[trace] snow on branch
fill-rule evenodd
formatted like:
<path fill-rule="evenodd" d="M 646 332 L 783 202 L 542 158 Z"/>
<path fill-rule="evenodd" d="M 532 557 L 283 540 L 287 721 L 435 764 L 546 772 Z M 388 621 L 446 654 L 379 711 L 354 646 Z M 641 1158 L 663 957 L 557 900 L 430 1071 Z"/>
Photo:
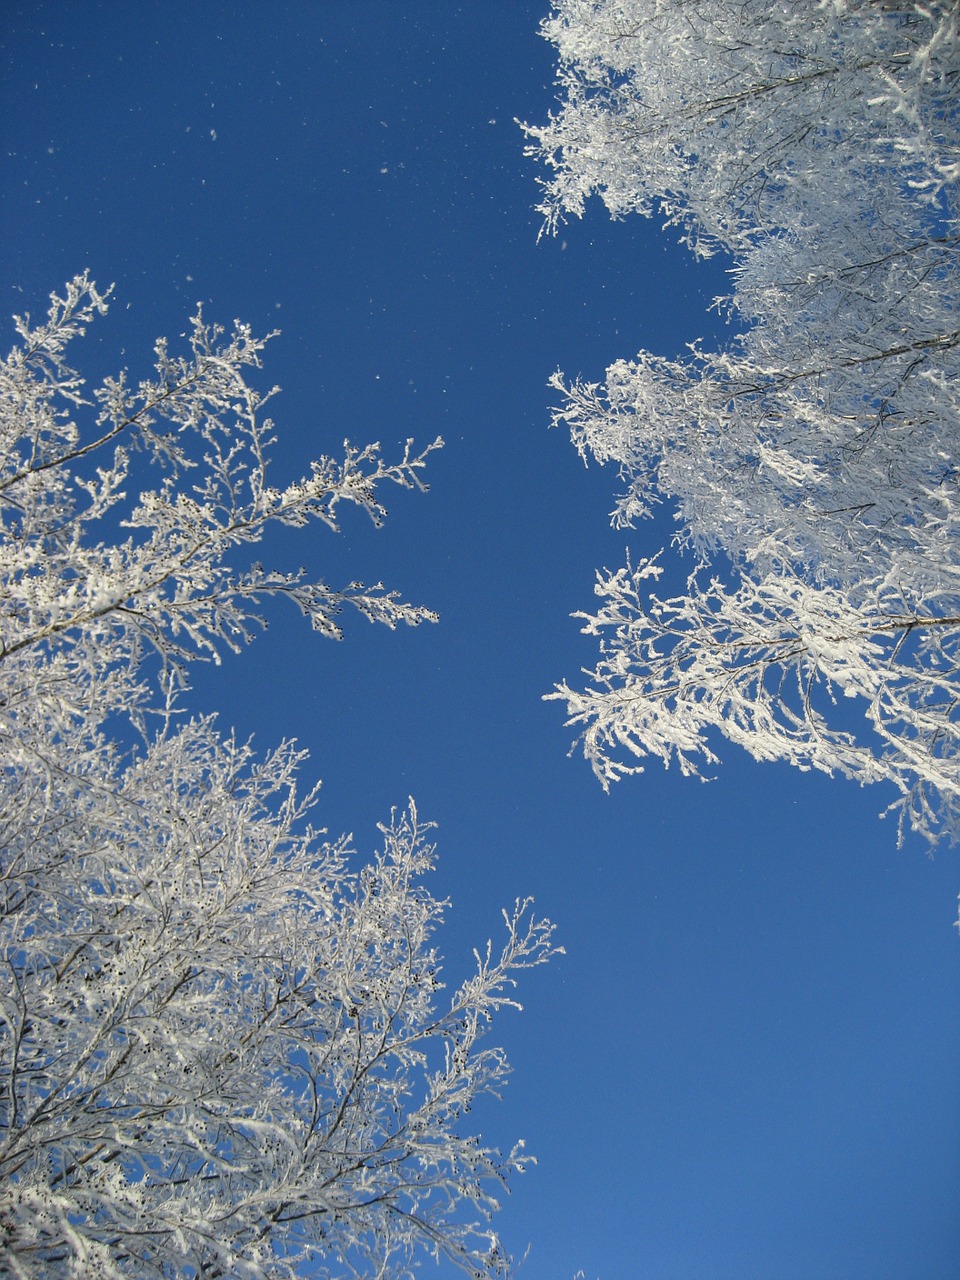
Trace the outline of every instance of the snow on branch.
<path fill-rule="evenodd" d="M 602 648 L 587 690 L 557 686 L 591 764 L 606 786 L 650 754 L 691 773 L 716 762 L 720 735 L 763 758 L 894 785 L 900 821 L 929 840 L 960 838 L 960 663 L 960 369 L 957 183 L 960 172 L 960 12 L 947 0 L 893 5 L 847 0 L 813 6 L 770 6 L 757 0 L 558 0 L 541 30 L 558 52 L 560 105 L 545 126 L 525 126 L 531 153 L 546 165 L 542 210 L 547 231 L 597 193 L 613 214 L 661 215 L 696 252 L 728 254 L 734 291 L 721 303 L 735 323 L 730 343 L 715 353 L 694 344 L 681 359 L 645 353 L 610 364 L 604 381 L 551 380 L 561 399 L 554 413 L 584 458 L 617 467 L 622 485 L 612 521 L 630 528 L 662 504 L 677 515 L 676 548 L 692 552 L 699 567 L 682 594 L 645 595 L 652 559 L 599 577 L 600 612 L 580 615 Z"/>
<path fill-rule="evenodd" d="M 194 1276 L 281 1280 L 310 1275 L 408 1276 L 424 1255 L 450 1260 L 472 1276 L 504 1276 L 511 1264 L 490 1223 L 507 1176 L 530 1161 L 517 1146 L 504 1155 L 471 1133 L 467 1116 L 477 1095 L 501 1090 L 509 1070 L 504 1052 L 484 1040 L 493 1013 L 512 1003 L 516 975 L 555 954 L 551 926 L 522 901 L 505 917 L 506 941 L 478 958 L 476 974 L 445 998 L 434 936 L 445 912 L 426 884 L 436 853 L 413 802 L 381 828 L 383 847 L 363 866 L 345 839 L 331 841 L 311 823 L 318 792 L 297 787 L 305 753 L 287 741 L 265 756 L 184 712 L 184 665 L 247 641 L 265 597 L 288 597 L 323 634 L 339 636 L 336 618 L 344 603 L 391 627 L 435 617 L 379 585 L 335 588 L 255 564 L 239 572 L 224 561 L 233 549 L 259 543 L 269 523 L 335 525 L 342 506 L 351 503 L 380 524 L 384 483 L 424 490 L 423 467 L 435 444 L 388 462 L 374 443 L 315 461 L 305 478 L 279 490 L 266 477 L 274 428 L 247 373 L 258 368 L 264 342 L 239 323 L 229 337 L 196 313 L 182 356 L 157 343 L 155 375 L 131 388 L 122 374 L 88 394 L 66 350 L 108 303 L 86 275 L 53 299 L 46 323 L 18 320 L 19 343 L 0 367 L 0 1261 L 0 1272 L 22 1280 Z M 156 470 L 156 487 L 128 497 L 134 468 Z"/>

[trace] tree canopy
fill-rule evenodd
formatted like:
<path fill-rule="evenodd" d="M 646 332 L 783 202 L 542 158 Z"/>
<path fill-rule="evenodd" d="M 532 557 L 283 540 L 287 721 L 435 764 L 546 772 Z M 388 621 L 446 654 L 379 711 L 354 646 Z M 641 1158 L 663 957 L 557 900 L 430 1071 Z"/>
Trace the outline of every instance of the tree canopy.
<path fill-rule="evenodd" d="M 623 485 L 613 522 L 628 527 L 665 502 L 676 514 L 676 546 L 689 554 L 685 588 L 662 595 L 649 588 L 673 563 L 661 553 L 598 575 L 599 611 L 580 615 L 602 652 L 587 689 L 557 686 L 593 767 L 606 786 L 651 753 L 693 775 L 716 762 L 718 732 L 757 756 L 896 787 L 899 820 L 932 841 L 960 836 L 958 643 L 960 639 L 960 358 L 957 183 L 960 176 L 960 33 L 954 4 L 890 4 L 861 0 L 771 7 L 753 0 L 559 0 L 542 29 L 559 54 L 560 109 L 544 126 L 526 126 L 530 149 L 549 168 L 541 208 L 549 231 L 597 192 L 614 216 L 660 214 L 698 255 L 728 254 L 733 292 L 717 303 L 733 320 L 733 337 L 719 352 L 695 344 L 681 360 L 646 353 L 612 363 L 603 382 L 554 378 L 562 399 L 554 420 L 567 426 L 582 456 L 617 466 Z"/>
<path fill-rule="evenodd" d="M 360 866 L 346 837 L 332 841 L 310 823 L 317 792 L 297 788 L 304 753 L 286 741 L 264 757 L 183 707 L 187 663 L 247 640 L 263 597 L 290 597 L 324 635 L 339 635 L 336 613 L 346 601 L 387 626 L 433 617 L 380 587 L 336 589 L 260 568 L 231 569 L 227 553 L 260 540 L 269 522 L 335 524 L 341 507 L 353 503 L 379 522 L 382 483 L 421 487 L 425 452 L 385 463 L 376 444 L 315 462 L 308 477 L 278 491 L 265 478 L 272 427 L 246 371 L 258 368 L 264 343 L 239 324 L 230 338 L 196 315 L 183 357 L 157 343 L 155 375 L 131 387 L 121 374 L 89 393 L 65 353 L 107 303 L 87 276 L 73 280 L 40 326 L 18 319 L 19 343 L 0 367 L 0 952 L 0 1270 L 15 1277 L 229 1277 L 336 1276 L 406 1276 L 423 1253 L 449 1258 L 473 1275 L 501 1275 L 510 1262 L 489 1222 L 501 1184 L 529 1161 L 518 1146 L 504 1156 L 463 1129 L 473 1099 L 500 1087 L 508 1070 L 504 1052 L 481 1042 L 495 1010 L 514 1003 L 515 975 L 552 954 L 552 926 L 521 900 L 504 914 L 505 942 L 477 951 L 475 973 L 445 995 L 434 937 L 445 907 L 425 886 L 435 849 L 412 801 L 381 827 L 382 849 Z M 128 497 L 133 476 L 155 475 L 158 487 Z"/>

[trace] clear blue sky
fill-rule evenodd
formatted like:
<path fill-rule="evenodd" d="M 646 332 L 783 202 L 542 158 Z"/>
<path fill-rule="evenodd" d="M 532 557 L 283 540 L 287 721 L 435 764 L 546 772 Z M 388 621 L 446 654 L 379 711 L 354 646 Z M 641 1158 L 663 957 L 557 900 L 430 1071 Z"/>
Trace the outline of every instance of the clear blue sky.
<path fill-rule="evenodd" d="M 960 939 L 954 926 L 960 870 L 955 850 L 931 860 L 876 817 L 889 796 L 752 762 L 728 747 L 718 781 L 703 787 L 655 768 L 604 796 L 581 758 L 569 758 L 561 708 L 539 697 L 592 658 L 569 613 L 591 603 L 594 568 L 621 563 L 627 538 L 606 527 L 616 476 L 582 466 L 567 438 L 547 429 L 552 370 L 600 378 L 606 364 L 643 346 L 670 356 L 717 331 L 706 305 L 725 286 L 721 267 L 699 268 L 651 223 L 609 223 L 601 210 L 537 245 L 536 176 L 513 118 L 542 121 L 553 99 L 551 49 L 536 35 L 544 0 L 315 0 L 7 3 L 2 6 L 2 313 L 42 311 L 47 293 L 82 268 L 117 286 L 114 308 L 87 352 L 94 369 L 145 371 L 154 337 L 179 333 L 198 298 L 210 317 L 284 330 L 268 352 L 267 382 L 278 381 L 276 477 L 288 479 L 343 440 L 447 439 L 431 464 L 429 495 L 386 494 L 391 519 L 381 532 L 347 518 L 343 535 L 277 536 L 263 551 L 268 564 L 311 567 L 333 584 L 381 579 L 442 614 L 439 626 L 394 634 L 349 617 L 343 645 L 323 641 L 285 612 L 244 656 L 196 673 L 193 705 L 265 745 L 295 735 L 324 781 L 322 821 L 371 848 L 377 822 L 410 794 L 440 826 L 439 890 L 455 902 L 442 945 L 454 976 L 499 922 L 499 907 L 528 892 L 557 923 L 568 954 L 526 982 L 523 1014 L 505 1014 L 498 1029 L 516 1069 L 504 1102 L 472 1117 L 502 1147 L 523 1135 L 541 1164 L 516 1184 L 499 1223 L 528 1280 L 723 1280 L 948 1280 L 960 1274 Z M 643 553 L 669 537 L 669 515 L 628 538 Z"/>

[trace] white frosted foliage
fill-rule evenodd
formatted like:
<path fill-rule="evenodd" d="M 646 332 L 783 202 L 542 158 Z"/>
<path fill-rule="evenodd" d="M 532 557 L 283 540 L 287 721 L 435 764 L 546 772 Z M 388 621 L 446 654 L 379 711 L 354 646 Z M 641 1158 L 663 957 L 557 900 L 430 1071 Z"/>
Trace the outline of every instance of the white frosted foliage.
<path fill-rule="evenodd" d="M 958 179 L 960 175 L 960 15 L 952 2 L 891 4 L 854 0 L 772 6 L 759 0 L 559 0 L 542 30 L 559 50 L 561 107 L 545 126 L 526 126 L 532 152 L 549 168 L 541 208 L 549 230 L 596 192 L 616 218 L 632 212 L 662 217 L 696 253 L 730 255 L 732 293 L 720 302 L 735 322 L 735 337 L 719 352 L 694 345 L 683 359 L 646 353 L 611 364 L 602 383 L 554 378 L 562 398 L 554 419 L 568 427 L 582 456 L 617 466 L 622 484 L 613 522 L 629 527 L 663 503 L 677 515 L 676 548 L 689 554 L 687 589 L 663 599 L 648 590 L 649 562 L 599 577 L 600 612 L 583 617 L 603 653 L 587 689 L 557 688 L 605 785 L 651 754 L 693 773 L 715 762 L 721 734 L 757 756 L 894 785 L 899 818 L 931 841 L 960 834 L 960 398 Z M 682 562 L 661 556 L 657 564 L 672 575 Z M 860 730 L 845 698 L 863 711 Z"/>
<path fill-rule="evenodd" d="M 503 943 L 478 952 L 473 976 L 445 992 L 434 937 L 445 908 L 426 887 L 435 849 L 412 801 L 381 828 L 382 847 L 365 866 L 344 839 L 330 840 L 311 824 L 317 793 L 297 790 L 304 754 L 287 741 L 265 756 L 182 711 L 186 664 L 247 640 L 258 604 L 271 595 L 291 598 L 322 633 L 339 635 L 336 614 L 344 602 L 390 627 L 433 616 L 378 587 L 337 590 L 255 565 L 239 573 L 223 564 L 226 553 L 259 540 L 268 523 L 335 525 L 342 504 L 357 505 L 379 523 L 381 484 L 421 487 L 425 452 L 387 463 L 376 446 L 346 447 L 341 461 L 321 457 L 304 480 L 279 490 L 268 483 L 265 458 L 274 430 L 246 376 L 264 345 L 240 324 L 229 338 L 196 315 L 182 357 L 157 344 L 155 375 L 131 389 L 120 376 L 88 394 L 64 353 L 107 303 L 87 277 L 76 278 L 39 327 L 19 321 L 20 343 L 0 367 L 0 1196 L 0 1272 L 21 1280 L 196 1276 L 280 1280 L 286 1277 L 409 1276 L 423 1255 L 452 1260 L 472 1276 L 502 1275 L 510 1264 L 489 1221 L 507 1176 L 529 1162 L 519 1145 L 505 1156 L 470 1133 L 468 1111 L 477 1095 L 500 1090 L 508 1070 L 504 1052 L 483 1040 L 493 1013 L 514 1002 L 516 975 L 552 954 L 552 926 L 521 900 L 504 917 Z M 134 449 L 138 475 L 153 463 L 157 487 L 129 498 Z"/>

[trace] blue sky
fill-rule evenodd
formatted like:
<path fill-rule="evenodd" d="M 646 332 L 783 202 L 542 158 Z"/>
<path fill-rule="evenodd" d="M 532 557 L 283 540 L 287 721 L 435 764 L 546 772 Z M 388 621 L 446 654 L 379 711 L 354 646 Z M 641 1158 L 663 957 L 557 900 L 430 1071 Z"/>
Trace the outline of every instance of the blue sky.
<path fill-rule="evenodd" d="M 487 1139 L 506 1146 L 522 1135 L 541 1164 L 515 1185 L 498 1224 L 526 1279 L 570 1278 L 581 1268 L 587 1280 L 945 1280 L 960 1273 L 960 940 L 953 925 L 960 874 L 955 850 L 931 859 L 876 816 L 890 797 L 752 761 L 728 746 L 717 781 L 705 787 L 654 767 L 605 796 L 570 744 L 560 708 L 540 696 L 593 657 L 570 612 L 591 605 L 594 569 L 658 547 L 670 536 L 670 512 L 628 536 L 607 527 L 617 477 L 582 465 L 565 436 L 548 428 L 553 370 L 600 379 L 607 363 L 645 347 L 672 356 L 694 339 L 723 340 L 708 302 L 725 288 L 722 263 L 699 267 L 652 223 L 610 223 L 601 209 L 538 245 L 536 172 L 514 118 L 542 121 L 553 99 L 551 50 L 536 34 L 545 3 L 429 0 L 274 2 L 6 3 L 2 11 L 2 313 L 43 310 L 47 293 L 82 268 L 117 288 L 114 308 L 79 356 L 92 371 L 146 370 L 154 338 L 179 333 L 198 298 L 210 317 L 284 331 L 268 351 L 266 382 L 278 382 L 276 479 L 288 480 L 343 441 L 447 440 L 429 466 L 430 494 L 386 493 L 390 519 L 380 532 L 347 517 L 342 536 L 283 533 L 263 549 L 278 568 L 304 564 L 333 584 L 380 579 L 441 613 L 439 626 L 393 634 L 348 617 L 342 645 L 319 640 L 291 613 L 270 614 L 270 631 L 242 656 L 194 673 L 192 703 L 264 745 L 294 735 L 324 781 L 321 820 L 371 849 L 377 822 L 410 794 L 439 827 L 438 890 L 454 900 L 442 946 L 454 978 L 515 896 L 533 894 L 569 952 L 525 983 L 523 1014 L 504 1014 L 498 1030 L 516 1069 L 504 1101 L 474 1114 Z"/>

